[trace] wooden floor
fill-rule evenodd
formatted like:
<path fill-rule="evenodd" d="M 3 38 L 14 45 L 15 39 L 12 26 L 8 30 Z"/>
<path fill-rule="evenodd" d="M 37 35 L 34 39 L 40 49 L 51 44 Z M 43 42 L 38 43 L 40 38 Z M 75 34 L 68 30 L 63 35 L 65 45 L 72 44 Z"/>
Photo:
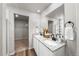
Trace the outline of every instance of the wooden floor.
<path fill-rule="evenodd" d="M 28 49 L 28 40 L 26 39 L 22 39 L 20 40 L 15 40 L 15 51 L 17 52 Z"/>
<path fill-rule="evenodd" d="M 21 39 L 23 40 L 16 40 L 15 43 L 15 52 L 16 50 L 15 56 L 36 56 L 36 54 L 34 50 L 35 49 L 30 49 L 29 51 L 28 47 L 29 49 L 28 45 L 28 41 L 25 39 Z"/>
<path fill-rule="evenodd" d="M 15 56 L 37 56 L 34 50 L 35 49 L 31 49 L 29 50 L 25 50 L 15 53 L 14 57 Z"/>

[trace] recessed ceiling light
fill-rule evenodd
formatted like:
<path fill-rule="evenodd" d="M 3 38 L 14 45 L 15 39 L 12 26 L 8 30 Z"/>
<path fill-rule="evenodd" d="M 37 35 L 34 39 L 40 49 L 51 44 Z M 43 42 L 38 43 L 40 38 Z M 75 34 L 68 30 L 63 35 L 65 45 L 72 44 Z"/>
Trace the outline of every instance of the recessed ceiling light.
<path fill-rule="evenodd" d="M 20 16 L 16 14 L 15 16 L 18 17 Z"/>
<path fill-rule="evenodd" d="M 37 12 L 40 13 L 40 10 L 38 8 Z"/>

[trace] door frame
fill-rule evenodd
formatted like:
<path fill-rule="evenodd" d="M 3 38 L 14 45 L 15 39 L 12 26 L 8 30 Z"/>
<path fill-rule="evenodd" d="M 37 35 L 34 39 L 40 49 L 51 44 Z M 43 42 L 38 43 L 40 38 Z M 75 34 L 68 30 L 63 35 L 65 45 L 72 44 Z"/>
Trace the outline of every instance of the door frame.
<path fill-rule="evenodd" d="M 16 15 L 21 15 L 27 17 L 28 17 L 28 47 L 29 45 L 29 16 L 23 15 L 24 14 L 15 13 L 13 14 L 14 18 L 14 51 L 15 49 L 15 15 L 18 14 Z M 29 47 L 28 48 L 29 50 Z M 16 51 L 15 52 L 16 54 Z"/>

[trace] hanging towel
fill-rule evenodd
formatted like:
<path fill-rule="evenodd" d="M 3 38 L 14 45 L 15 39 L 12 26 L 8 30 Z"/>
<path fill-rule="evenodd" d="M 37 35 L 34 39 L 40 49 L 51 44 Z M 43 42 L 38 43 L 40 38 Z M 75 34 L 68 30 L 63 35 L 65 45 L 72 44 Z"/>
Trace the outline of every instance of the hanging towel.
<path fill-rule="evenodd" d="M 74 40 L 74 32 L 72 26 L 68 26 L 70 27 L 66 27 L 65 30 L 65 40 Z"/>

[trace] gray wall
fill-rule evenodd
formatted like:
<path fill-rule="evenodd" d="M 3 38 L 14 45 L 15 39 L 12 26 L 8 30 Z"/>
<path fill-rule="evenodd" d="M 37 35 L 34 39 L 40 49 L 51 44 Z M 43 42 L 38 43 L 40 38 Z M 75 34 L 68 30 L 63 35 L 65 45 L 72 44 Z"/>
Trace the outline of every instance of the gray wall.
<path fill-rule="evenodd" d="M 0 55 L 2 55 L 2 4 L 0 2 Z"/>
<path fill-rule="evenodd" d="M 17 20 L 15 22 L 16 26 L 15 24 L 15 40 L 26 39 L 28 39 L 28 32 L 29 34 L 28 29 L 28 22 L 24 21 L 19 20 L 21 21 Z M 26 24 L 26 25 L 25 26 L 25 24 Z"/>

